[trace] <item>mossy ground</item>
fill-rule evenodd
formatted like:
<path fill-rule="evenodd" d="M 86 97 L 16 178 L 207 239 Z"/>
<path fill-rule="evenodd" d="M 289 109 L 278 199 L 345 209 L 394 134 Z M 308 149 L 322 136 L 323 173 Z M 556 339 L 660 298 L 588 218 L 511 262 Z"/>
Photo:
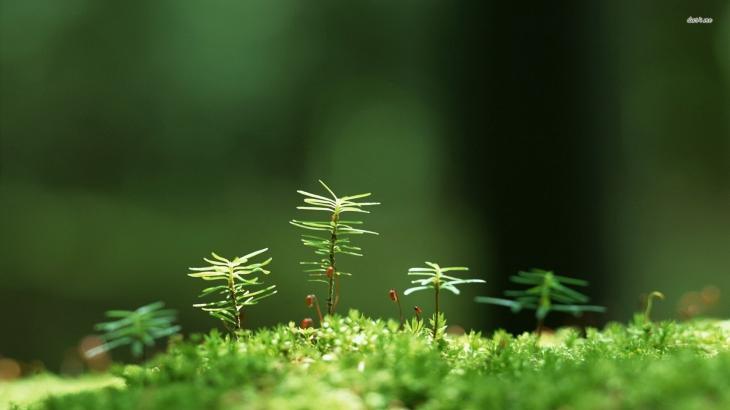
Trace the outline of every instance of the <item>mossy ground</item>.
<path fill-rule="evenodd" d="M 108 374 L 87 375 L 74 378 L 63 378 L 50 374 L 43 374 L 12 382 L 0 382 L 0 410 L 6 410 L 10 408 L 11 404 L 21 407 L 37 402 L 47 396 L 54 395 L 61 395 L 110 387 L 124 388 L 125 384 L 122 378 Z"/>
<path fill-rule="evenodd" d="M 583 333 L 569 328 L 540 338 L 528 333 L 516 336 L 499 331 L 486 338 L 477 333 L 447 337 L 440 343 L 434 343 L 428 335 L 398 331 L 397 323 L 365 318 L 353 311 L 348 316 L 331 318 L 319 329 L 301 329 L 292 324 L 246 333 L 236 342 L 215 332 L 170 344 L 168 351 L 142 366 L 126 365 L 114 370 L 126 383 L 69 394 L 57 395 L 31 404 L 32 409 L 367 409 L 398 408 L 457 409 L 514 408 L 541 409 L 598 409 L 635 408 L 689 409 L 730 408 L 730 325 L 716 321 L 647 324 L 637 320 L 630 325 L 610 324 L 602 330 L 588 329 Z"/>

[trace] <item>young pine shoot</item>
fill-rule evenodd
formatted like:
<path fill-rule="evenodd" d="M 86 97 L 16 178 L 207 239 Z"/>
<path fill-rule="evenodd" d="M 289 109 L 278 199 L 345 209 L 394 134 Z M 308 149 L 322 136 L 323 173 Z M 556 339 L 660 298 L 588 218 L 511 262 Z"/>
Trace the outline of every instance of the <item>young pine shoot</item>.
<path fill-rule="evenodd" d="M 331 197 L 323 196 L 300 190 L 296 192 L 304 196 L 304 206 L 298 206 L 297 209 L 310 211 L 325 212 L 328 216 L 328 220 L 310 221 L 295 220 L 289 221 L 292 225 L 317 234 L 303 234 L 301 240 L 304 245 L 313 248 L 316 255 L 321 258 L 317 261 L 301 262 L 302 265 L 311 265 L 310 269 L 305 270 L 310 276 L 310 280 L 328 284 L 327 314 L 333 314 L 339 299 L 339 276 L 351 274 L 338 270 L 336 255 L 340 254 L 358 256 L 362 256 L 361 248 L 351 244 L 350 235 L 377 234 L 376 232 L 361 229 L 354 227 L 362 224 L 362 221 L 341 219 L 341 215 L 347 213 L 370 213 L 364 207 L 380 204 L 376 202 L 357 202 L 356 200 L 372 195 L 368 193 L 339 197 L 320 179 L 320 183 Z"/>
<path fill-rule="evenodd" d="M 271 272 L 263 268 L 271 262 L 272 258 L 268 258 L 262 262 L 248 263 L 250 259 L 269 250 L 265 248 L 231 260 L 221 257 L 215 253 L 211 253 L 213 259 L 203 258 L 210 266 L 188 268 L 192 272 L 187 276 L 220 283 L 203 289 L 199 297 L 204 297 L 212 295 L 217 296 L 217 300 L 193 305 L 207 312 L 213 317 L 221 320 L 228 331 L 237 336 L 237 331 L 242 330 L 242 311 L 244 307 L 254 305 L 264 298 L 271 296 L 277 292 L 274 285 L 262 287 L 263 283 L 259 281 L 259 276 L 253 276 L 257 273 L 267 275 Z"/>
<path fill-rule="evenodd" d="M 133 356 L 140 359 L 145 352 L 145 346 L 152 347 L 157 339 L 175 334 L 180 331 L 180 326 L 174 324 L 177 312 L 171 309 L 164 309 L 164 302 L 156 302 L 141 307 L 135 310 L 110 310 L 105 313 L 106 317 L 115 320 L 96 324 L 95 329 L 104 333 L 101 337 L 104 343 L 85 352 L 89 358 L 122 346 L 129 345 Z"/>
<path fill-rule="evenodd" d="M 532 309 L 536 311 L 537 327 L 536 331 L 538 335 L 542 332 L 544 321 L 549 312 L 554 311 L 571 313 L 578 316 L 583 312 L 605 312 L 605 307 L 592 305 L 584 305 L 590 300 L 587 296 L 568 287 L 570 285 L 584 287 L 588 285 L 587 281 L 556 275 L 552 272 L 538 269 L 527 272 L 521 271 L 510 277 L 511 282 L 531 286 L 525 290 L 505 290 L 505 295 L 515 299 L 506 299 L 480 296 L 475 298 L 475 302 L 491 304 L 509 307 L 516 313 L 523 309 Z"/>
<path fill-rule="evenodd" d="M 408 295 L 414 292 L 429 289 L 434 289 L 435 313 L 432 320 L 433 330 L 433 336 L 434 340 L 438 339 L 441 332 L 439 321 L 442 321 L 441 325 L 446 324 L 441 320 L 440 303 L 440 292 L 443 288 L 457 295 L 461 293 L 456 285 L 471 283 L 486 283 L 481 279 L 463 279 L 453 276 L 447 275 L 446 272 L 453 272 L 468 271 L 468 267 L 440 267 L 437 263 L 425 262 L 428 267 L 414 267 L 409 269 L 408 276 L 424 276 L 424 278 L 411 281 L 411 283 L 419 285 L 405 290 L 403 295 Z"/>

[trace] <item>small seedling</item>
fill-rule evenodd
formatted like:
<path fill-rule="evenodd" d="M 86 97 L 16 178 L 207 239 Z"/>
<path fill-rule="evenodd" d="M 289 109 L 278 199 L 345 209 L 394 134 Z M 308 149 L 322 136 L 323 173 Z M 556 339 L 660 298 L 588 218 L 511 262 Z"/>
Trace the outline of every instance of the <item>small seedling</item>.
<path fill-rule="evenodd" d="M 335 291 L 335 283 L 339 287 L 339 276 L 351 274 L 338 270 L 336 262 L 336 255 L 341 254 L 356 256 L 362 256 L 361 247 L 353 246 L 348 235 L 371 234 L 377 235 L 376 232 L 355 228 L 354 225 L 361 225 L 363 221 L 355 220 L 341 220 L 340 215 L 347 212 L 360 213 L 370 213 L 362 207 L 380 205 L 376 202 L 356 202 L 355 200 L 367 197 L 372 194 L 368 193 L 339 197 L 320 179 L 321 184 L 332 198 L 313 194 L 302 190 L 296 191 L 304 196 L 305 206 L 298 206 L 297 210 L 322 211 L 329 213 L 329 221 L 311 221 L 291 220 L 291 224 L 302 229 L 319 232 L 324 232 L 326 236 L 304 234 L 301 239 L 303 244 L 314 249 L 315 254 L 321 257 L 320 261 L 301 262 L 302 265 L 314 265 L 309 269 L 305 270 L 310 276 L 310 280 L 328 284 L 327 313 L 333 314 L 339 299 L 339 288 Z"/>
<path fill-rule="evenodd" d="M 647 324 L 651 322 L 650 316 L 653 305 L 653 300 L 656 299 L 660 300 L 664 300 L 665 298 L 664 294 L 658 291 L 653 291 L 647 296 L 646 301 L 646 306 L 644 312 L 644 318 Z"/>
<path fill-rule="evenodd" d="M 583 305 L 590 300 L 587 296 L 568 287 L 567 285 L 580 286 L 588 286 L 588 281 L 557 275 L 550 271 L 536 269 L 529 272 L 521 271 L 510 277 L 511 282 L 532 286 L 525 290 L 505 290 L 505 295 L 515 299 L 506 299 L 480 296 L 475 298 L 475 302 L 491 304 L 509 307 L 516 313 L 523 309 L 536 309 L 537 326 L 536 333 L 540 334 L 543 327 L 544 320 L 550 311 L 567 312 L 578 316 L 583 312 L 605 312 L 605 307 L 592 305 Z"/>
<path fill-rule="evenodd" d="M 471 283 L 486 283 L 481 279 L 462 279 L 452 276 L 446 275 L 445 272 L 449 272 L 468 271 L 468 267 L 440 267 L 437 263 L 425 262 L 428 267 L 414 267 L 409 269 L 408 276 L 424 276 L 427 278 L 413 280 L 411 283 L 419 285 L 405 290 L 403 295 L 408 295 L 414 292 L 429 289 L 433 289 L 435 298 L 435 311 L 432 322 L 433 326 L 433 337 L 435 341 L 439 336 L 440 302 L 440 290 L 445 289 L 450 291 L 455 294 L 461 294 L 456 285 Z"/>
<path fill-rule="evenodd" d="M 400 328 L 403 328 L 404 323 L 404 319 L 403 315 L 402 308 L 398 295 L 397 291 L 394 289 L 390 289 L 389 292 L 389 297 L 398 307 L 399 316 L 400 324 Z"/>
<path fill-rule="evenodd" d="M 263 268 L 273 260 L 269 258 L 262 262 L 247 264 L 250 259 L 269 250 L 265 248 L 231 260 L 221 257 L 215 253 L 211 254 L 214 259 L 202 258 L 211 266 L 190 268 L 188 269 L 194 272 L 187 275 L 209 281 L 222 281 L 226 283 L 205 288 L 198 297 L 205 297 L 211 295 L 217 295 L 224 298 L 211 302 L 192 305 L 198 307 L 207 312 L 213 317 L 221 320 L 228 331 L 235 335 L 242 329 L 242 309 L 246 306 L 254 305 L 262 299 L 277 293 L 274 285 L 254 290 L 250 288 L 260 287 L 263 283 L 259 281 L 259 277 L 252 275 L 258 272 L 267 275 L 271 272 Z"/>
<path fill-rule="evenodd" d="M 310 308 L 315 307 L 318 317 L 320 326 L 321 326 L 323 319 L 318 299 L 315 294 L 310 294 L 305 297 L 305 303 L 309 309 Z"/>
<path fill-rule="evenodd" d="M 152 347 L 157 339 L 175 334 L 180 331 L 180 326 L 174 324 L 177 313 L 174 309 L 164 309 L 164 302 L 156 302 L 141 307 L 135 310 L 110 310 L 105 312 L 106 318 L 117 320 L 96 324 L 94 329 L 104 332 L 102 339 L 104 343 L 85 352 L 86 356 L 90 358 L 121 346 L 129 345 L 133 356 L 139 359 L 145 352 L 145 346 Z"/>

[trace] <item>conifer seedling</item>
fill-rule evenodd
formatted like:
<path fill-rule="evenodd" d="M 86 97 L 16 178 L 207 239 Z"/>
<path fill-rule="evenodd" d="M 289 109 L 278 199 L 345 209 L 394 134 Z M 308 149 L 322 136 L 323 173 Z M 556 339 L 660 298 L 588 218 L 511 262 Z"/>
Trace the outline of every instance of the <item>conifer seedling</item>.
<path fill-rule="evenodd" d="M 593 305 L 584 305 L 589 301 L 589 297 L 572 289 L 567 285 L 584 287 L 588 285 L 588 281 L 556 275 L 552 272 L 539 269 L 534 269 L 528 272 L 522 271 L 510 277 L 511 282 L 531 286 L 526 290 L 506 290 L 505 295 L 515 299 L 508 299 L 480 296 L 475 298 L 475 302 L 498 305 L 508 307 L 516 313 L 523 309 L 532 309 L 536 311 L 537 326 L 536 333 L 541 334 L 544 321 L 549 312 L 553 311 L 571 313 L 578 316 L 584 312 L 605 312 L 605 307 Z"/>
<path fill-rule="evenodd" d="M 256 273 L 267 275 L 271 272 L 263 268 L 271 262 L 272 258 L 268 258 L 262 262 L 248 263 L 249 259 L 268 251 L 264 248 L 230 260 L 220 256 L 215 253 L 211 253 L 213 259 L 203 258 L 210 266 L 189 268 L 191 272 L 188 276 L 208 281 L 225 282 L 204 288 L 199 297 L 217 296 L 217 300 L 210 302 L 196 304 L 192 306 L 198 307 L 207 312 L 213 317 L 221 320 L 228 331 L 237 336 L 237 331 L 242 330 L 242 309 L 246 306 L 254 305 L 263 299 L 277 293 L 274 285 L 264 287 Z"/>
<path fill-rule="evenodd" d="M 157 339 L 175 334 L 180 331 L 180 326 L 174 324 L 177 313 L 174 309 L 164 309 L 164 302 L 155 302 L 132 310 L 110 310 L 105 313 L 106 317 L 114 320 L 96 324 L 95 329 L 104 333 L 101 337 L 104 343 L 85 352 L 87 357 L 92 357 L 119 347 L 129 345 L 133 356 L 139 359 L 145 352 L 145 347 L 152 347 Z"/>
<path fill-rule="evenodd" d="M 463 279 L 445 274 L 447 272 L 453 272 L 468 271 L 468 267 L 440 267 L 437 263 L 425 262 L 428 267 L 413 267 L 408 270 L 408 276 L 424 276 L 425 278 L 411 281 L 411 283 L 419 285 L 405 290 L 403 295 L 408 295 L 414 292 L 430 289 L 434 289 L 435 312 L 432 320 L 434 340 L 438 339 L 443 330 L 439 327 L 445 325 L 445 321 L 440 311 L 440 293 L 441 289 L 445 289 L 457 295 L 460 294 L 460 290 L 455 286 L 470 283 L 486 283 L 481 279 Z"/>
<path fill-rule="evenodd" d="M 296 191 L 304 196 L 304 206 L 298 206 L 297 209 L 310 211 L 325 212 L 328 216 L 328 220 L 306 221 L 296 219 L 289 222 L 294 226 L 318 234 L 303 234 L 301 240 L 304 245 L 313 248 L 315 253 L 320 259 L 316 261 L 301 262 L 302 265 L 311 265 L 309 269 L 305 270 L 310 276 L 310 280 L 326 283 L 328 287 L 327 298 L 327 314 L 333 314 L 339 299 L 339 282 L 340 276 L 347 276 L 352 275 L 339 269 L 336 256 L 340 254 L 356 256 L 362 256 L 361 248 L 353 245 L 350 238 L 352 235 L 371 234 L 377 235 L 377 232 L 370 231 L 354 227 L 363 223 L 359 220 L 347 220 L 341 219 L 341 215 L 347 213 L 369 213 L 364 207 L 380 205 L 376 202 L 359 202 L 355 201 L 372 195 L 367 193 L 339 197 L 320 179 L 320 183 L 331 197 L 314 194 L 302 190 Z"/>

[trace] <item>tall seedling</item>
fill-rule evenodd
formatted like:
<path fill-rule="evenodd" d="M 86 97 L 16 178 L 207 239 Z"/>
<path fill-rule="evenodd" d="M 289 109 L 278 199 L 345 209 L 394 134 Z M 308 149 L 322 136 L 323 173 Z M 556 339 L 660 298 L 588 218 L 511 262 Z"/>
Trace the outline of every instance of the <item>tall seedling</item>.
<path fill-rule="evenodd" d="M 311 267 L 305 271 L 311 276 L 309 280 L 326 283 L 328 287 L 327 298 L 327 314 L 333 314 L 339 299 L 339 280 L 341 276 L 351 274 L 340 270 L 337 261 L 337 255 L 362 256 L 361 248 L 353 245 L 350 236 L 357 235 L 378 233 L 354 227 L 362 225 L 363 221 L 352 219 L 347 220 L 340 218 L 345 213 L 370 213 L 364 207 L 380 204 L 376 202 L 357 202 L 356 200 L 372 195 L 368 193 L 339 197 L 320 179 L 321 184 L 329 195 L 328 197 L 311 193 L 302 190 L 296 191 L 304 196 L 304 204 L 296 209 L 319 212 L 325 212 L 328 216 L 328 220 L 306 221 L 296 219 L 289 222 L 293 225 L 312 233 L 302 235 L 301 241 L 305 246 L 313 248 L 315 253 L 320 259 L 316 261 L 306 261 L 300 263 Z"/>

